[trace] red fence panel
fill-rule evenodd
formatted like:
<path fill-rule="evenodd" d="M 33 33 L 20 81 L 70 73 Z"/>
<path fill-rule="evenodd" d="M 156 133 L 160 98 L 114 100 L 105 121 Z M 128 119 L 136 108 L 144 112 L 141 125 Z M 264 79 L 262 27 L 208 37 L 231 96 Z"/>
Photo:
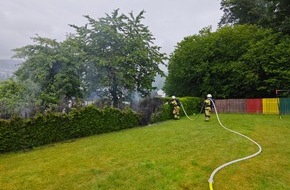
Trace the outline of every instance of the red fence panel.
<path fill-rule="evenodd" d="M 249 113 L 263 113 L 263 106 L 262 99 L 247 99 L 246 102 L 246 112 Z"/>

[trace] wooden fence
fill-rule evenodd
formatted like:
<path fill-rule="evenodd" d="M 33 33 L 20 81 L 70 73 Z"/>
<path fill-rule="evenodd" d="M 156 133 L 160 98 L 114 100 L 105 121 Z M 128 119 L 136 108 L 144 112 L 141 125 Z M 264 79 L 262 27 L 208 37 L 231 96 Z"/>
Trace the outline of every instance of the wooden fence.
<path fill-rule="evenodd" d="M 267 114 L 290 114 L 290 98 L 262 98 L 258 99 L 219 99 L 215 100 L 215 104 L 218 112 L 221 113 L 246 113 Z"/>

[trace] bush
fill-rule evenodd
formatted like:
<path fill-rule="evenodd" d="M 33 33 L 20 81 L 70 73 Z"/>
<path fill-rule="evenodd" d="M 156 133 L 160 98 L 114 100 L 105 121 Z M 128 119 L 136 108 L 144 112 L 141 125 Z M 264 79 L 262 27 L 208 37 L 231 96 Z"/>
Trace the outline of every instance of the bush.
<path fill-rule="evenodd" d="M 0 120 L 0 152 L 5 152 L 29 149 L 50 143 L 59 142 L 75 138 L 104 133 L 138 126 L 139 122 L 139 116 L 131 110 L 122 110 L 111 108 L 106 108 L 102 110 L 97 109 L 95 106 L 88 106 L 79 110 L 73 109 L 69 114 L 49 113 L 44 115 L 40 114 L 36 115 L 34 118 L 24 119 L 18 117 L 7 120 Z"/>
<path fill-rule="evenodd" d="M 159 106 L 157 110 L 151 115 L 150 123 L 160 122 L 163 121 L 168 120 L 173 118 L 172 109 L 173 111 L 173 106 L 169 103 L 171 99 L 171 98 L 168 97 L 163 99 L 163 104 Z M 199 113 L 202 106 L 202 100 L 201 98 L 191 97 L 184 97 L 179 99 L 183 107 L 187 114 L 187 115 L 191 115 L 194 113 Z M 180 112 L 180 116 L 185 116 L 185 114 L 181 106 Z"/>
<path fill-rule="evenodd" d="M 173 118 L 172 113 L 172 106 L 166 103 L 170 101 L 170 98 L 154 98 L 152 99 L 146 99 L 140 104 L 141 109 L 139 115 L 129 109 L 121 110 L 107 107 L 101 110 L 94 106 L 90 106 L 79 109 L 73 109 L 67 114 L 49 112 L 45 114 L 37 114 L 35 117 L 27 119 L 23 119 L 19 117 L 15 117 L 8 120 L 0 120 L 0 153 L 28 149 L 51 143 L 65 141 L 71 139 L 120 130 L 137 126 L 141 124 L 146 125 L 149 123 L 161 122 Z M 200 110 L 202 101 L 201 98 L 185 97 L 180 99 L 181 102 L 188 115 L 196 113 Z M 180 115 L 185 115 L 181 108 Z"/>
<path fill-rule="evenodd" d="M 163 112 L 159 110 L 165 102 L 166 100 L 162 98 L 147 98 L 143 100 L 142 100 L 140 104 L 140 109 L 139 111 L 141 116 L 140 121 L 140 125 L 148 125 L 151 121 L 152 114 L 153 114 L 157 112 Z"/>

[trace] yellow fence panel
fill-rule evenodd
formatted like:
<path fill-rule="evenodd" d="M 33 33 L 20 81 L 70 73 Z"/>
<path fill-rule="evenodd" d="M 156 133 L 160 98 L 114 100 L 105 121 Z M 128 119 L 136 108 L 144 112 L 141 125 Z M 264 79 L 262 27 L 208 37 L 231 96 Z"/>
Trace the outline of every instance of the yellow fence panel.
<path fill-rule="evenodd" d="M 276 98 L 264 98 L 262 99 L 263 107 L 263 114 L 279 114 L 278 101 L 278 99 Z"/>

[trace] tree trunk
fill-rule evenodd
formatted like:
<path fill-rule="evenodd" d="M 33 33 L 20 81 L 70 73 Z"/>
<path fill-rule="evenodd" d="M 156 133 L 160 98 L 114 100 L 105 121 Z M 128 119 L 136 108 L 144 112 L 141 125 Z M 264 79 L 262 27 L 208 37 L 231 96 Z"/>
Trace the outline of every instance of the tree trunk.
<path fill-rule="evenodd" d="M 113 102 L 113 106 L 114 108 L 118 108 L 118 101 L 117 88 L 117 84 L 116 77 L 113 77 L 113 83 L 111 91 L 112 98 Z"/>

